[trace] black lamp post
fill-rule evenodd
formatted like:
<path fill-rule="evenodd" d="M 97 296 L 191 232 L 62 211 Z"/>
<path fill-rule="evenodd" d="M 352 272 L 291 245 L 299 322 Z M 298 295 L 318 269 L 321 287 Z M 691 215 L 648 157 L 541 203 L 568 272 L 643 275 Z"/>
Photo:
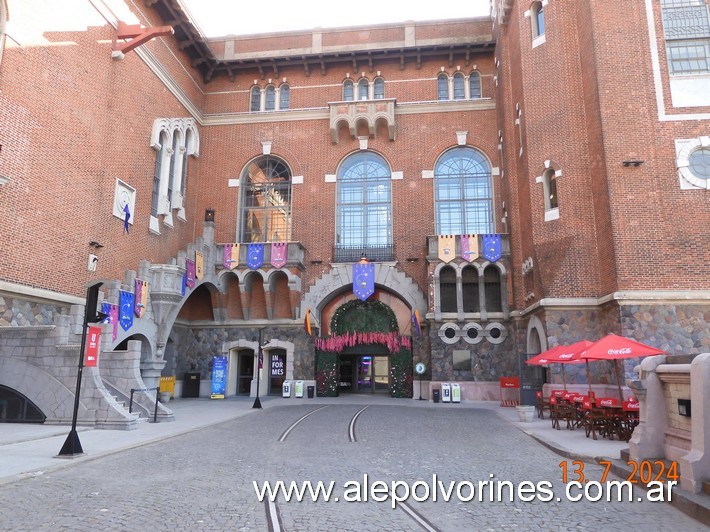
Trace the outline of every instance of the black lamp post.
<path fill-rule="evenodd" d="M 258 347 L 256 353 L 256 368 L 255 370 L 257 387 L 256 385 L 256 396 L 252 409 L 261 409 L 262 407 L 260 400 L 259 394 L 260 380 L 260 371 L 262 363 L 262 336 L 263 328 L 259 329 L 258 342 Z M 252 339 L 254 342 L 255 338 Z"/>
<path fill-rule="evenodd" d="M 96 311 L 98 300 L 99 287 L 104 283 L 99 281 L 89 286 L 87 293 L 82 331 L 75 397 L 71 429 L 57 457 L 73 457 L 83 455 L 83 450 L 76 430 L 82 378 L 84 363 L 85 347 L 87 335 L 88 324 L 102 321 L 106 316 L 102 313 Z"/>

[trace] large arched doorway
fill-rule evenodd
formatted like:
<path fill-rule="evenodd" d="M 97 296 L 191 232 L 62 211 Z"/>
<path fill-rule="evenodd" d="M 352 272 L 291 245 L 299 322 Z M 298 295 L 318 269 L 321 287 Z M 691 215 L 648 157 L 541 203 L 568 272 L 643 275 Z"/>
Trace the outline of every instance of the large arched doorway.
<path fill-rule="evenodd" d="M 359 300 L 353 299 L 341 305 L 335 311 L 329 325 L 330 335 L 316 341 L 316 378 L 319 395 L 335 396 L 344 393 L 387 394 L 397 397 L 411 397 L 412 354 L 410 337 L 401 335 L 397 316 L 391 307 L 378 299 Z"/>

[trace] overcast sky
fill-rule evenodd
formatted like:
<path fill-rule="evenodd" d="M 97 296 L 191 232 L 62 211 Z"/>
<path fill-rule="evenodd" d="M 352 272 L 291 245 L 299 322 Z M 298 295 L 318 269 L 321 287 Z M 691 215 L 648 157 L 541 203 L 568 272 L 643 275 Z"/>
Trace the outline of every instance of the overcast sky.
<path fill-rule="evenodd" d="M 441 4 L 423 0 L 408 2 L 388 0 L 360 0 L 347 4 L 331 0 L 304 0 L 300 1 L 268 0 L 259 2 L 238 0 L 181 0 L 207 38 L 232 34 L 238 35 L 330 27 L 352 26 L 395 22 L 431 20 L 485 16 L 489 15 L 489 0 L 450 0 Z"/>

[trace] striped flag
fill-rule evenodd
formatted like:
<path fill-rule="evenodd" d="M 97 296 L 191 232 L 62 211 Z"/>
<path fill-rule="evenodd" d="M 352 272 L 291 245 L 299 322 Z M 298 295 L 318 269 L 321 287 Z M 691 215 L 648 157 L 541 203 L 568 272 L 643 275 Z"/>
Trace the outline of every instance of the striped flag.
<path fill-rule="evenodd" d="M 419 336 L 421 335 L 421 322 L 419 314 L 417 309 L 415 309 L 412 313 L 412 328 L 413 332 L 416 332 L 416 335 Z"/>

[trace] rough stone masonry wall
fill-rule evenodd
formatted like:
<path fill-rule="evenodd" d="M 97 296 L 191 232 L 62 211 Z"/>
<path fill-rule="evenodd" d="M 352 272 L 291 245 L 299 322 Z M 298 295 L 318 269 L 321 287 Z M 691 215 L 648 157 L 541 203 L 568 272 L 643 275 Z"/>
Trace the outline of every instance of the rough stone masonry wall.
<path fill-rule="evenodd" d="M 175 325 L 171 334 L 171 338 L 174 342 L 176 366 L 176 375 L 180 379 L 183 373 L 195 371 L 201 373 L 201 379 L 211 379 L 211 373 L 213 356 L 222 354 L 222 344 L 243 340 L 251 342 L 253 338 L 257 338 L 259 333 L 258 328 L 229 328 L 225 327 L 205 328 L 190 328 L 180 325 Z M 294 343 L 293 379 L 313 379 L 315 375 L 315 369 L 312 340 L 299 328 L 293 327 L 266 327 L 262 332 L 262 340 L 264 344 L 272 340 L 279 340 Z"/>
<path fill-rule="evenodd" d="M 67 315 L 69 312 L 69 305 L 64 305 L 44 303 L 7 296 L 0 296 L 0 327 L 5 326 L 25 326 L 48 325 L 54 324 L 57 316 L 62 315 Z"/>

